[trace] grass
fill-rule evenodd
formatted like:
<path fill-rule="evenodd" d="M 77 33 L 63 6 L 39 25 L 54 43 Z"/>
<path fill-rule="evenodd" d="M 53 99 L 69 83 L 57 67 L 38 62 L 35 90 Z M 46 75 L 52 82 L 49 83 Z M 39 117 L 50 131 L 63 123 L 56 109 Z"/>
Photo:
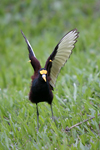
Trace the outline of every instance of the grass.
<path fill-rule="evenodd" d="M 5 150 L 9 149 L 14 150 L 22 150 L 45 149 L 53 150 L 51 149 L 62 150 L 68 149 L 75 150 L 79 149 L 86 150 L 100 150 L 100 116 L 96 116 L 100 113 L 100 41 L 100 18 L 99 16 L 100 12 L 99 8 L 100 4 L 99 0 L 89 2 L 85 1 L 65 1 L 67 0 L 59 1 L 55 0 L 47 1 L 8 1 L 6 0 L 1 3 L 0 8 L 0 58 L 0 128 L 0 150 Z M 36 106 L 31 103 L 28 99 L 28 94 L 31 80 L 30 76 L 33 74 L 33 70 L 30 64 L 28 62 L 28 53 L 25 42 L 20 32 L 21 28 L 29 40 L 37 57 L 43 66 L 44 66 L 46 60 L 53 50 L 53 49 L 64 34 L 76 27 L 80 33 L 79 36 L 78 41 L 72 55 L 66 64 L 62 69 L 58 77 L 55 90 L 54 91 L 53 108 L 56 119 L 57 127 L 54 123 L 51 118 L 50 106 L 46 103 L 39 103 L 39 109 L 40 115 L 39 120 L 40 126 L 38 135 L 36 129 L 37 124 L 36 119 Z M 64 131 L 67 126 L 69 127 L 92 116 L 95 116 L 95 118 L 74 128 L 67 133 Z"/>

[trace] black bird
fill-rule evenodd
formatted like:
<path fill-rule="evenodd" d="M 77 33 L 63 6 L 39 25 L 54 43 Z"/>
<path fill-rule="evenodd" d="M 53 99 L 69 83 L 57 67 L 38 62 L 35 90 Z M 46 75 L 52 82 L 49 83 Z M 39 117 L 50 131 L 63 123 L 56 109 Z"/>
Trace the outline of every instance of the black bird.
<path fill-rule="evenodd" d="M 77 32 L 77 29 L 73 29 L 75 30 L 72 30 L 66 34 L 65 35 L 60 41 L 54 49 L 54 50 L 48 58 L 44 67 L 45 68 L 41 68 L 40 62 L 37 59 L 29 42 L 22 31 L 21 32 L 26 42 L 28 47 L 29 55 L 30 62 L 34 70 L 34 75 L 30 78 L 32 78 L 32 81 L 29 95 L 29 99 L 32 103 L 36 103 L 37 114 L 37 131 L 39 128 L 39 115 L 38 106 L 37 104 L 40 102 L 48 102 L 51 106 L 52 117 L 54 121 L 53 111 L 52 109 L 52 105 L 53 95 L 52 90 L 54 90 L 55 85 L 57 77 L 60 71 L 60 70 L 64 65 L 69 58 L 72 52 L 72 50 L 75 46 L 75 44 L 77 41 L 78 36 L 79 32 Z"/>

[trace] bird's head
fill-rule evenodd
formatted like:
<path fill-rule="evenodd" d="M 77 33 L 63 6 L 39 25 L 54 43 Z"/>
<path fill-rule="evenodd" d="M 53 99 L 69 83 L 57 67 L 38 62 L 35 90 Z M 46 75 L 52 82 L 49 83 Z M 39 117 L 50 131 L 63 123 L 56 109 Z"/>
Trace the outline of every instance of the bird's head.
<path fill-rule="evenodd" d="M 39 70 L 39 73 L 42 78 L 46 83 L 47 79 L 47 70 L 43 68 Z"/>

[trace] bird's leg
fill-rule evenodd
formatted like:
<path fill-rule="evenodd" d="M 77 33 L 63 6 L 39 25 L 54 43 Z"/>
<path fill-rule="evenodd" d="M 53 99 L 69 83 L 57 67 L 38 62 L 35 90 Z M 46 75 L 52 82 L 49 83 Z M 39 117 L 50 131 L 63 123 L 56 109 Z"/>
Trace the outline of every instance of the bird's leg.
<path fill-rule="evenodd" d="M 39 116 L 38 105 L 36 103 L 37 115 L 37 133 L 39 129 Z"/>
<path fill-rule="evenodd" d="M 51 108 L 52 118 L 54 122 L 55 120 L 53 113 L 52 104 L 51 102 L 51 104 Z"/>
<path fill-rule="evenodd" d="M 51 108 L 52 118 L 56 126 L 57 128 L 57 126 L 54 115 L 53 114 L 52 103 L 51 104 Z"/>

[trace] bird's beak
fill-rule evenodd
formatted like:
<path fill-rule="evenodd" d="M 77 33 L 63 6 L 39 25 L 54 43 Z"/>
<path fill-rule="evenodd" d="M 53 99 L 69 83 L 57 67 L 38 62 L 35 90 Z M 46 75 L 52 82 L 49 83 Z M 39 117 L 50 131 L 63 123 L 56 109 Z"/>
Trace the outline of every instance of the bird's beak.
<path fill-rule="evenodd" d="M 45 82 L 46 82 L 46 75 L 44 74 L 43 73 L 42 77 Z"/>

